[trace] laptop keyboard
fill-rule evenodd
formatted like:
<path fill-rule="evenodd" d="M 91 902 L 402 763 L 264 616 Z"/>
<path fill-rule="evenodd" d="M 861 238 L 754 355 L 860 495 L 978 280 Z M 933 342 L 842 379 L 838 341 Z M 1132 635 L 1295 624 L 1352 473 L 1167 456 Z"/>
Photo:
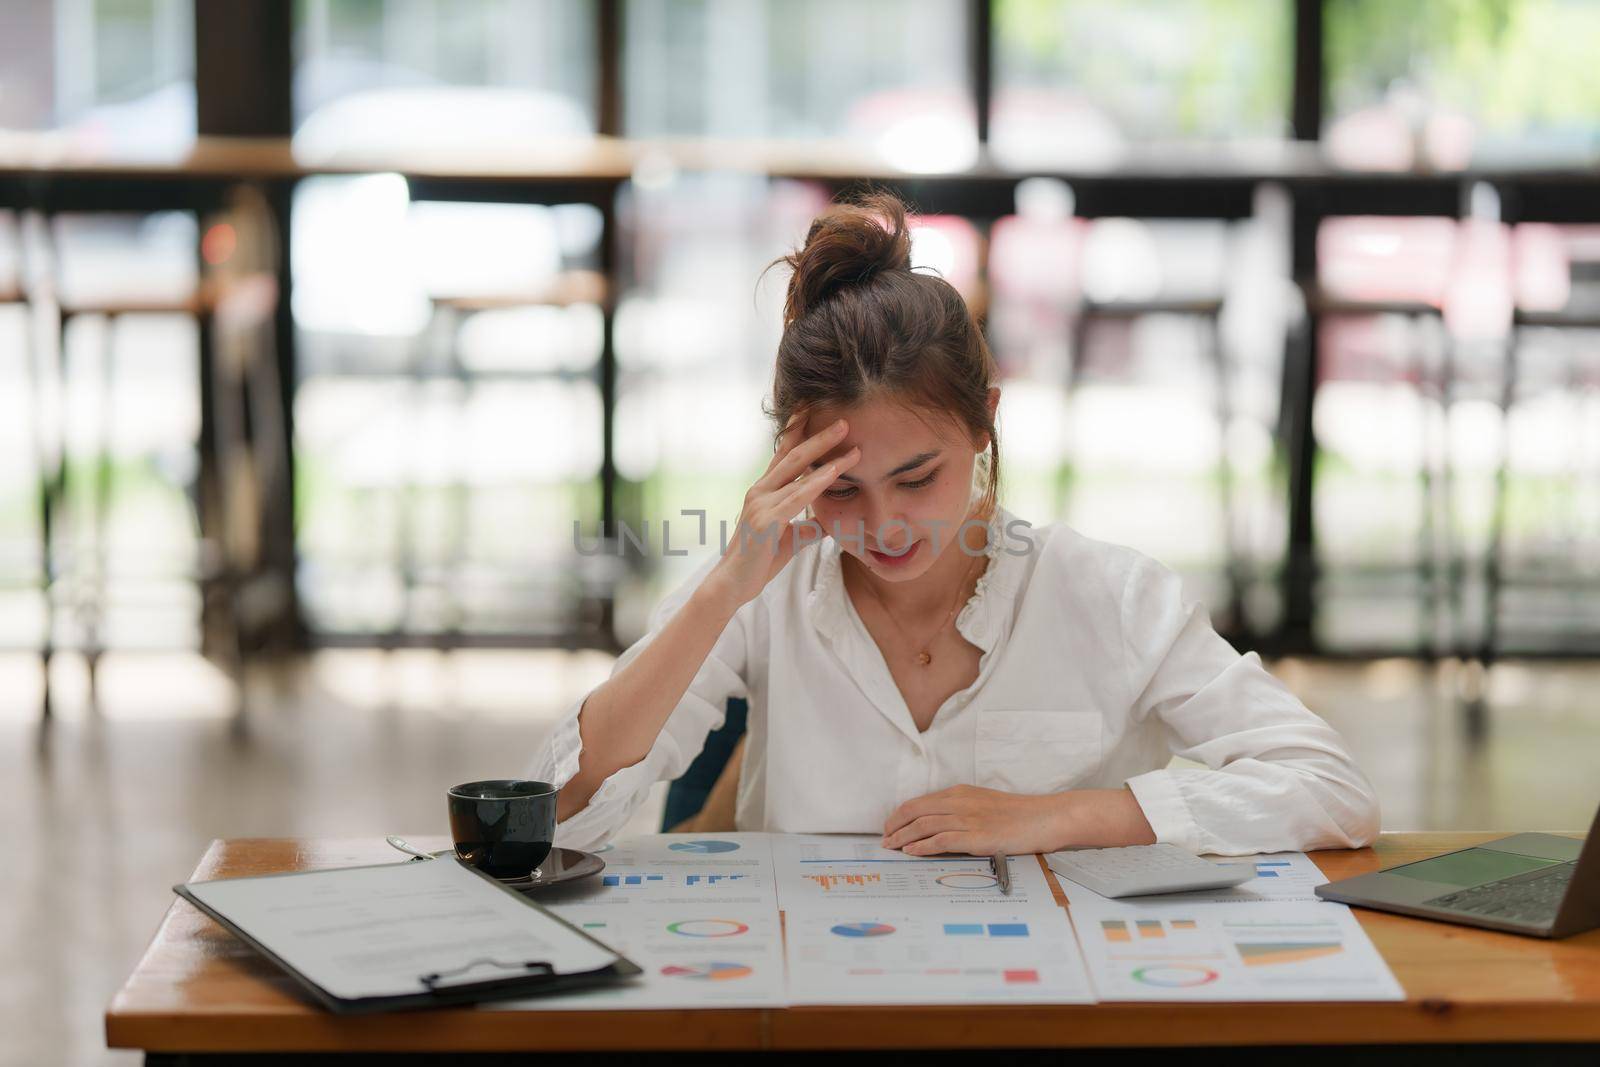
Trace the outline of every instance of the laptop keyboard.
<path fill-rule="evenodd" d="M 1439 896 L 1423 903 L 1484 916 L 1524 922 L 1548 923 L 1554 920 L 1576 866 L 1576 860 L 1543 868 Z"/>

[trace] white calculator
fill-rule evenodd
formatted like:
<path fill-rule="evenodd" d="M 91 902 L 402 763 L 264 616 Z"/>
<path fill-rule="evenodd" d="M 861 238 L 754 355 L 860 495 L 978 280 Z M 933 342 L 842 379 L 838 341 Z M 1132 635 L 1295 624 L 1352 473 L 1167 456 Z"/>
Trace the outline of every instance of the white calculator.
<path fill-rule="evenodd" d="M 1253 863 L 1216 864 L 1201 859 L 1170 843 L 1121 847 L 1066 850 L 1047 854 L 1046 861 L 1053 871 L 1103 896 L 1112 898 L 1233 887 L 1251 879 L 1256 873 Z"/>

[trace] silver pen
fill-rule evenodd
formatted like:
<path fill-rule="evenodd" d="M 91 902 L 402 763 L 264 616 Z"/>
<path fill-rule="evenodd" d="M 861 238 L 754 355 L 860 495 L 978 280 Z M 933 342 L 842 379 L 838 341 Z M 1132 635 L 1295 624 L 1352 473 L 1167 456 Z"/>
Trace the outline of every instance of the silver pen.
<path fill-rule="evenodd" d="M 997 852 L 990 856 L 991 871 L 996 879 L 1003 894 L 1010 895 L 1011 889 L 1011 884 L 1008 861 L 1006 855 L 1002 852 Z"/>

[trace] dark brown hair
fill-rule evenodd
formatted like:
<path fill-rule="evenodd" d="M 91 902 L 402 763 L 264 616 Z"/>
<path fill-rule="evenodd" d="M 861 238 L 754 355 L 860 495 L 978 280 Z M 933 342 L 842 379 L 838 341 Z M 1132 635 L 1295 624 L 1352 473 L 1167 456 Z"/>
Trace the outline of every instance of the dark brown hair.
<path fill-rule="evenodd" d="M 996 363 L 979 326 L 958 290 L 940 276 L 912 271 L 908 206 L 892 191 L 869 191 L 833 204 L 813 221 L 802 248 L 769 264 L 792 267 L 783 317 L 784 328 L 777 352 L 772 401 L 765 411 L 774 419 L 778 436 L 795 413 L 815 406 L 848 407 L 878 394 L 903 405 L 948 413 L 975 439 L 988 434 L 988 468 L 979 516 L 990 516 L 997 501 L 1000 465 L 998 435 L 987 408 L 987 392 L 997 378 Z"/>

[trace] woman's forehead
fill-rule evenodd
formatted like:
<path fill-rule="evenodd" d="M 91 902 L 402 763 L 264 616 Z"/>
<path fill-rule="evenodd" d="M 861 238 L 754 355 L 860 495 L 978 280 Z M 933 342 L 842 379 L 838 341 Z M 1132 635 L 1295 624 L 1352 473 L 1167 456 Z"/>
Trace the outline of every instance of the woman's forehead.
<path fill-rule="evenodd" d="M 847 440 L 883 437 L 906 443 L 920 442 L 945 443 L 960 435 L 961 428 L 958 421 L 948 413 L 926 408 L 873 399 L 853 405 L 818 405 L 807 414 L 806 434 L 816 434 L 841 417 L 848 421 Z"/>

